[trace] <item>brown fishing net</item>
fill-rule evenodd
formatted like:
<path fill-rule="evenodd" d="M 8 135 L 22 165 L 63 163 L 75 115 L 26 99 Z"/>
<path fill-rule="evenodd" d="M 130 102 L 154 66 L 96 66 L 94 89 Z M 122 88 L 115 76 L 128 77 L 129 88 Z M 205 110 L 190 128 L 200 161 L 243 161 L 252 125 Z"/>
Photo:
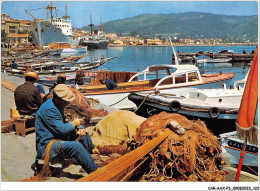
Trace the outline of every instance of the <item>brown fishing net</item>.
<path fill-rule="evenodd" d="M 94 106 L 98 104 L 97 101 L 90 98 L 85 98 L 83 94 L 78 90 L 74 88 L 70 87 L 70 90 L 74 93 L 75 99 L 67 107 L 70 109 L 65 109 L 65 116 L 67 116 L 69 121 L 70 120 L 72 119 L 72 121 L 75 117 L 79 117 L 81 118 L 85 117 L 85 124 L 87 124 L 87 123 L 91 117 L 103 117 L 107 115 L 108 115 L 108 111 L 107 111 L 103 108 L 99 109 L 95 109 L 91 107 Z M 54 96 L 53 95 L 52 93 L 48 95 L 47 99 L 48 99 Z M 84 112 L 82 115 L 81 112 Z M 75 111 L 72 110 L 75 109 Z M 87 115 L 85 114 L 88 113 Z"/>
<path fill-rule="evenodd" d="M 220 145 L 216 137 L 207 129 L 205 124 L 201 120 L 191 121 L 181 115 L 172 113 L 161 112 L 161 113 L 150 117 L 145 121 L 141 125 L 137 130 L 137 133 L 134 139 L 136 145 L 140 146 L 161 134 L 165 128 L 169 128 L 174 132 L 169 136 L 149 154 L 150 158 L 149 163 L 147 161 L 131 180 L 144 181 L 224 181 L 224 171 L 220 170 L 221 159 L 219 155 L 221 151 Z"/>
<path fill-rule="evenodd" d="M 85 110 L 87 108 L 89 112 L 90 112 L 92 117 L 102 117 L 108 115 L 108 111 L 104 110 L 103 108 L 99 109 L 95 109 L 90 107 L 95 104 L 97 103 L 92 99 L 85 98 L 83 94 L 78 90 L 74 88 L 70 88 L 74 94 L 75 98 L 73 102 L 70 104 L 75 105 L 77 105 Z"/>

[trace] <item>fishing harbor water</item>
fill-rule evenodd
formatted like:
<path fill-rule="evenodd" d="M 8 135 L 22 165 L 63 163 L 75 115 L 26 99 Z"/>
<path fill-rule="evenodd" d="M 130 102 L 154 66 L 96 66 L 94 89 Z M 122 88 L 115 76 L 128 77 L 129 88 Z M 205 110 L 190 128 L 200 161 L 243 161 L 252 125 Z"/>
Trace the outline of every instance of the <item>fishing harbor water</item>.
<path fill-rule="evenodd" d="M 172 47 L 167 47 L 163 46 L 159 47 L 143 46 L 137 47 L 130 46 L 128 47 L 110 47 L 107 49 L 101 49 L 90 51 L 88 51 L 89 59 L 97 59 L 101 56 L 110 57 L 119 57 L 106 63 L 102 66 L 97 69 L 99 70 L 126 71 L 137 72 L 144 70 L 148 66 L 156 64 L 172 64 L 172 54 L 173 52 Z M 244 79 L 247 73 L 250 68 L 250 63 L 240 62 L 234 63 L 212 63 L 203 65 L 199 67 L 200 71 L 203 72 L 207 71 L 209 73 L 218 73 L 221 71 L 224 73 L 228 73 L 232 72 L 235 73 L 235 77 L 231 81 L 230 85 L 234 85 L 234 81 Z M 252 50 L 256 50 L 256 46 L 228 46 L 230 47 L 222 46 L 215 47 L 209 46 L 178 46 L 180 47 L 175 47 L 175 51 L 183 52 L 188 53 L 196 53 L 200 51 L 212 51 L 216 53 L 222 50 L 232 50 L 236 53 L 242 53 L 244 49 L 249 54 Z M 228 120 L 206 120 L 205 122 L 209 129 L 211 129 L 214 134 L 218 136 L 220 134 L 226 132 L 235 131 L 235 120 L 226 121 Z M 145 115 L 144 115 L 144 117 L 150 117 Z M 185 62 L 180 64 L 186 64 Z M 209 88 L 215 88 L 214 86 Z M 144 113 L 141 110 L 140 113 Z"/>
<path fill-rule="evenodd" d="M 127 71 L 136 72 L 144 70 L 148 66 L 155 64 L 172 64 L 172 56 L 173 51 L 171 47 L 163 46 L 158 47 L 144 46 L 131 46 L 127 47 L 110 47 L 106 49 L 102 49 L 92 50 L 88 51 L 89 58 L 85 56 L 85 59 L 90 59 L 94 60 L 99 58 L 100 56 L 111 57 L 119 57 L 106 63 L 97 69 L 120 71 Z M 249 63 L 243 63 L 240 62 L 236 63 L 223 63 L 207 64 L 199 68 L 201 72 L 206 70 L 210 73 L 218 73 L 219 71 L 226 72 L 234 72 L 236 76 L 232 79 L 231 84 L 233 84 L 235 80 L 239 80 L 244 78 L 246 74 L 250 67 Z M 197 53 L 198 51 L 202 51 L 206 52 L 208 51 L 212 51 L 212 46 L 175 46 L 175 51 L 191 53 Z M 254 46 L 228 46 L 230 47 L 223 46 L 213 47 L 215 53 L 216 53 L 222 50 L 232 50 L 236 53 L 241 53 L 244 49 L 248 53 L 257 48 Z"/>

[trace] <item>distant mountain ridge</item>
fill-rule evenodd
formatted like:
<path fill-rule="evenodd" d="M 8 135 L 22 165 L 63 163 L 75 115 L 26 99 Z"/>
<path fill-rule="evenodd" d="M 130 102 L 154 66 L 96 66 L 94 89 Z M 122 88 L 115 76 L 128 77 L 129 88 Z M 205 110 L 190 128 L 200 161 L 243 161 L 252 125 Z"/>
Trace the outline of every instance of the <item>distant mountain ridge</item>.
<path fill-rule="evenodd" d="M 185 13 L 173 14 L 144 14 L 129 18 L 111 21 L 104 23 L 104 32 L 109 33 L 115 33 L 120 34 L 125 33 L 134 32 L 140 35 L 170 34 L 173 34 L 180 38 L 212 38 L 210 37 L 218 38 L 233 37 L 244 35 L 249 36 L 257 39 L 258 29 L 258 15 L 250 16 L 233 16 L 219 15 L 207 13 L 189 12 Z M 89 30 L 89 27 L 82 27 L 86 30 Z"/>

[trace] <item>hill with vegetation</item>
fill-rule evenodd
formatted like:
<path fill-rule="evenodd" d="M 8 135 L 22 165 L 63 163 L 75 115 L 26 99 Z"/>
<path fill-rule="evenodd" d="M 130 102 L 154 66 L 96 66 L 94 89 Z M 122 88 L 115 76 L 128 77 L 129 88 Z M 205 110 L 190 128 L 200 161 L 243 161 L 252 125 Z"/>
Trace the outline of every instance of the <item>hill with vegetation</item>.
<path fill-rule="evenodd" d="M 233 16 L 219 15 L 206 13 L 188 12 L 185 13 L 173 14 L 144 14 L 140 15 L 130 18 L 118 20 L 111 21 L 104 23 L 104 32 L 109 33 L 115 33 L 119 35 L 125 34 L 133 34 L 153 36 L 157 35 L 168 35 L 175 36 L 179 38 L 191 38 L 195 39 L 202 38 L 220 38 L 225 39 L 233 38 L 231 39 L 240 38 L 248 38 L 256 40 L 258 32 L 258 15 L 250 16 Z M 89 27 L 84 27 L 85 30 L 89 30 Z"/>

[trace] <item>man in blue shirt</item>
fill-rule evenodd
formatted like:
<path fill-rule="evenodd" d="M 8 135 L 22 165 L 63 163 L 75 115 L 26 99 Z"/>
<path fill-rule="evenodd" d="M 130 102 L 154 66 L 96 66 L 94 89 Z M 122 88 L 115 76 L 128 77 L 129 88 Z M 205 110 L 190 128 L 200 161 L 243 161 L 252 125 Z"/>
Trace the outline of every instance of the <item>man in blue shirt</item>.
<path fill-rule="evenodd" d="M 36 118 L 35 127 L 36 125 L 36 148 L 37 152 L 36 161 L 42 158 L 44 154 L 46 147 L 50 141 L 55 140 L 59 140 L 56 142 L 54 142 L 51 148 L 51 159 L 57 156 L 61 158 L 75 158 L 87 173 L 90 173 L 96 170 L 98 167 L 94 162 L 90 154 L 95 146 L 94 146 L 90 137 L 85 131 L 84 126 L 80 125 L 80 119 L 75 119 L 71 122 L 65 122 L 64 109 L 70 102 L 74 100 L 74 95 L 72 91 L 64 84 L 58 84 L 54 89 L 53 94 L 53 98 L 47 100 L 40 108 L 37 113 Z M 74 141 L 77 134 L 82 137 L 79 142 Z"/>
<path fill-rule="evenodd" d="M 115 82 L 115 81 L 107 79 L 106 78 L 105 83 L 103 79 L 102 79 L 99 81 L 103 84 L 106 84 L 107 89 L 110 90 L 117 89 L 118 87 L 116 83 Z"/>

